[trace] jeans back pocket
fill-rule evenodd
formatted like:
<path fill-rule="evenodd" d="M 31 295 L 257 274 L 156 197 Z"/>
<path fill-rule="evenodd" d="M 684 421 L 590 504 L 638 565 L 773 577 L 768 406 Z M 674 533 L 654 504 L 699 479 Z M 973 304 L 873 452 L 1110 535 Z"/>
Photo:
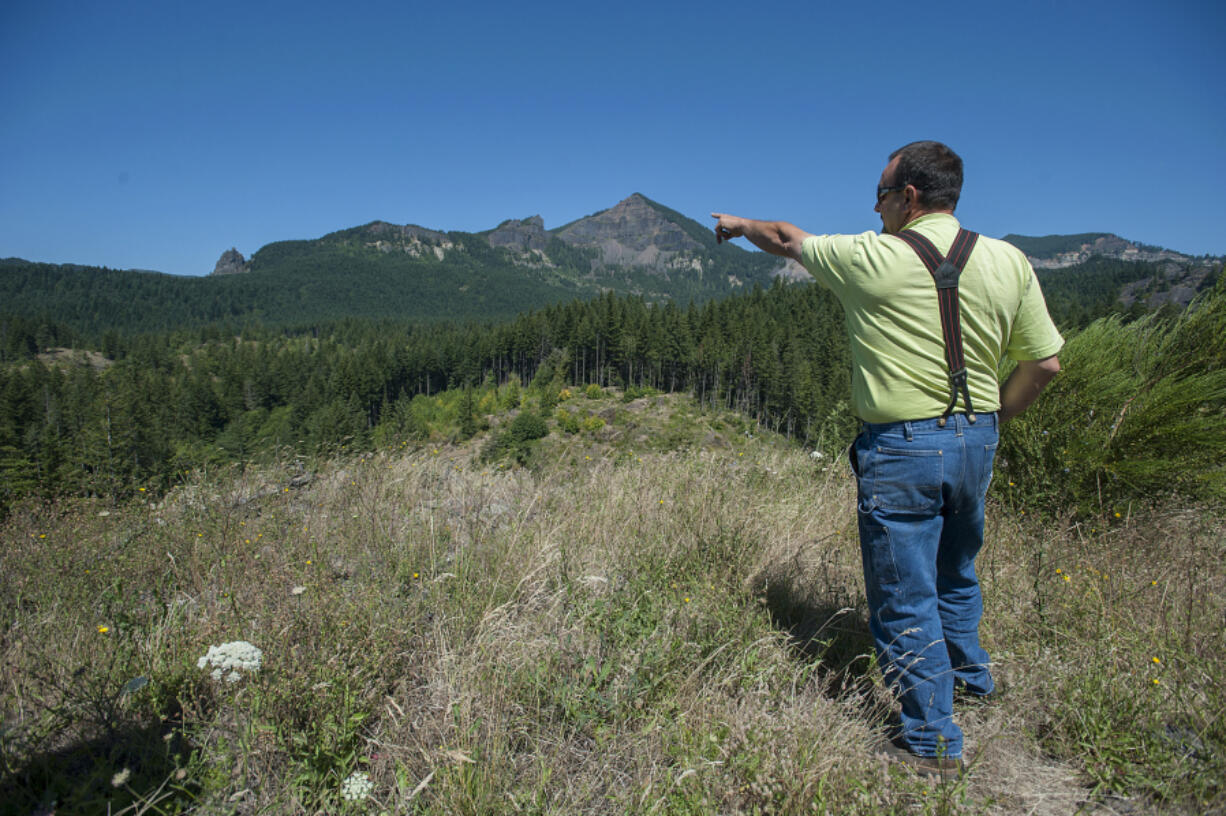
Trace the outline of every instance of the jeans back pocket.
<path fill-rule="evenodd" d="M 885 511 L 913 513 L 932 513 L 940 509 L 943 474 L 943 454 L 941 450 L 918 448 L 896 448 L 877 445 L 869 449 L 869 456 L 861 464 L 865 472 L 862 478 L 862 499 Z"/>

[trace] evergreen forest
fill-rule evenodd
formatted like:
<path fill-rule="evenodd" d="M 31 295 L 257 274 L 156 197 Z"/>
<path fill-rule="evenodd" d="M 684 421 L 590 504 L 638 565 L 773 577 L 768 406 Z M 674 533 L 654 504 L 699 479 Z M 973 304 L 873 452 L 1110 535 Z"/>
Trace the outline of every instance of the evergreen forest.
<path fill-rule="evenodd" d="M 146 486 L 167 487 L 195 469 L 280 456 L 310 457 L 428 439 L 471 437 L 498 408 L 517 408 L 524 392 L 533 394 L 532 408 L 547 417 L 563 387 L 622 388 L 629 398 L 651 391 L 691 393 L 701 406 L 740 411 L 759 425 L 807 444 L 834 449 L 854 435 L 855 422 L 848 409 L 849 361 L 840 306 L 819 286 L 783 283 L 686 307 L 613 292 L 529 309 L 508 320 L 438 320 L 395 319 L 374 309 L 344 318 L 291 323 L 248 311 L 219 296 L 199 300 L 185 294 L 218 280 L 173 281 L 167 276 L 95 270 L 32 269 L 25 274 L 60 274 L 54 320 L 32 308 L 0 315 L 0 510 L 27 496 L 70 495 L 124 497 Z M 1155 264 L 1114 262 L 1099 258 L 1069 269 L 1042 272 L 1040 278 L 1053 315 L 1069 338 L 1117 310 L 1120 284 L 1161 274 Z M 1132 340 L 1115 339 L 1117 353 L 1175 330 L 1191 319 L 1172 308 L 1150 316 L 1137 305 L 1112 323 Z M 1220 376 L 1222 335 L 1208 332 L 1177 372 Z M 1208 390 L 1179 391 L 1195 417 L 1221 422 L 1221 391 L 1213 382 L 1200 383 Z M 1220 315 L 1223 303 L 1221 281 L 1189 314 Z M 103 298 L 95 298 L 87 281 L 103 274 L 112 278 Z M 1157 364 L 1134 385 L 1149 389 L 1163 377 Z M 57 348 L 93 351 L 92 356 L 46 353 Z M 1096 387 L 1070 397 L 1084 404 Z"/>

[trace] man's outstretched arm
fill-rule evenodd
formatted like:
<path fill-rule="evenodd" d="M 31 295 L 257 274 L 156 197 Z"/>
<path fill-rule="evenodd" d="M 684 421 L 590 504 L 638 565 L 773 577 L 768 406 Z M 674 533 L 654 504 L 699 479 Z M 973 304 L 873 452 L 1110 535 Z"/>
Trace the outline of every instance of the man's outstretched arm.
<path fill-rule="evenodd" d="M 717 219 L 715 233 L 718 243 L 738 237 L 744 237 L 756 246 L 769 253 L 799 261 L 801 257 L 801 245 L 810 234 L 787 222 L 754 220 L 721 213 L 711 213 L 712 217 Z"/>

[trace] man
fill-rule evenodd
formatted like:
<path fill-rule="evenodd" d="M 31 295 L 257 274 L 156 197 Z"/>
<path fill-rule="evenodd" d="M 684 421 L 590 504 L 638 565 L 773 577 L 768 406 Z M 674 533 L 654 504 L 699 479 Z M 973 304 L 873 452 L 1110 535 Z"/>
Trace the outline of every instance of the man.
<path fill-rule="evenodd" d="M 880 178 L 875 209 L 881 216 L 882 234 L 812 235 L 786 222 L 757 221 L 713 212 L 717 241 L 743 236 L 765 251 L 801 262 L 821 285 L 831 288 L 843 305 L 852 354 L 852 403 L 864 425 L 849 454 L 858 479 L 859 530 L 872 634 L 883 675 L 901 703 L 901 718 L 885 750 L 924 773 L 948 777 L 962 769 L 962 733 L 952 719 L 955 686 L 971 696 L 988 697 L 996 687 L 977 633 L 983 605 L 973 563 L 982 543 L 984 501 L 998 439 L 998 425 L 1025 410 L 1060 369 L 1056 354 L 1064 343 L 1048 314 L 1035 275 L 1023 253 L 1006 243 L 980 236 L 973 242 L 953 292 L 954 326 L 943 326 L 935 279 L 948 268 L 932 272 L 913 243 L 917 234 L 936 248 L 928 263 L 937 266 L 963 238 L 953 213 L 962 187 L 962 160 L 946 145 L 931 141 L 911 143 L 892 153 Z M 1018 364 L 1002 386 L 997 379 L 998 364 L 1005 353 Z M 946 350 L 956 345 L 964 356 L 964 374 L 956 370 Z"/>

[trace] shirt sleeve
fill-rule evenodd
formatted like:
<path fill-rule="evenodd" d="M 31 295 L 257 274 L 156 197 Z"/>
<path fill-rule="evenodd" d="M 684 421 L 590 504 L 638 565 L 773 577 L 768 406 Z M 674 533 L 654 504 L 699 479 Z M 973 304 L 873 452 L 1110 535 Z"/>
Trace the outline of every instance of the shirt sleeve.
<path fill-rule="evenodd" d="M 852 235 L 810 235 L 803 241 L 801 251 L 801 262 L 817 282 L 837 293 L 843 290 L 846 284 L 845 271 L 853 266 L 857 256 L 858 236 Z"/>
<path fill-rule="evenodd" d="M 1007 347 L 1007 355 L 1013 360 L 1040 360 L 1054 355 L 1062 348 L 1064 341 L 1049 314 L 1035 273 L 1030 269 L 1030 279 L 1020 302 Z"/>

